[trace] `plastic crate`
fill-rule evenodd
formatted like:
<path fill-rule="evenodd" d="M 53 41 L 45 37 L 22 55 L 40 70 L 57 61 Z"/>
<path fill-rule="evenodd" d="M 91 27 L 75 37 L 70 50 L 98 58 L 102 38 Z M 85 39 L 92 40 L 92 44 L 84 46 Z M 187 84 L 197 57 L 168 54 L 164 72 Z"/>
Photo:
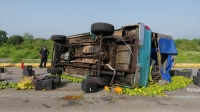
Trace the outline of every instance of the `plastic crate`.
<path fill-rule="evenodd" d="M 170 70 L 170 75 L 173 76 L 178 76 L 176 75 L 180 74 L 181 71 L 179 70 Z"/>
<path fill-rule="evenodd" d="M 182 71 L 187 72 L 188 72 L 192 75 L 193 70 L 191 69 L 182 69 Z"/>
<path fill-rule="evenodd" d="M 197 77 L 200 77 L 200 71 L 197 71 Z"/>
<path fill-rule="evenodd" d="M 59 75 L 56 76 L 52 75 L 47 75 L 43 78 L 46 80 L 50 80 L 48 79 L 53 80 L 54 80 L 54 84 L 60 84 L 61 82 L 61 76 Z"/>
<path fill-rule="evenodd" d="M 86 93 L 92 93 L 97 92 L 97 83 L 95 82 L 91 82 L 87 80 L 83 80 L 81 84 L 81 90 L 82 90 Z"/>
<path fill-rule="evenodd" d="M 32 71 L 32 65 L 28 65 L 24 66 L 23 70 L 26 71 Z"/>
<path fill-rule="evenodd" d="M 186 71 L 188 70 L 183 71 L 177 70 L 171 70 L 170 73 L 171 76 L 184 76 L 190 78 L 192 74 L 191 75 L 191 71 Z"/>
<path fill-rule="evenodd" d="M 193 82 L 195 85 L 200 86 L 200 77 L 194 76 L 193 77 Z"/>
<path fill-rule="evenodd" d="M 38 80 L 37 78 L 33 78 L 31 82 L 32 86 L 34 86 L 35 87 Z"/>
<path fill-rule="evenodd" d="M 31 76 L 35 75 L 35 71 L 34 70 L 28 71 L 23 70 L 22 75 L 27 76 Z"/>
<path fill-rule="evenodd" d="M 4 68 L 0 67 L 0 73 L 4 73 Z"/>
<path fill-rule="evenodd" d="M 176 76 L 184 76 L 190 78 L 191 74 L 192 75 L 190 71 L 182 71 Z"/>
<path fill-rule="evenodd" d="M 35 82 L 35 86 L 34 87 L 36 91 L 37 91 L 46 90 L 44 91 L 49 90 L 53 90 L 54 88 L 54 84 L 53 80 L 38 80 Z"/>
<path fill-rule="evenodd" d="M 159 66 L 157 65 L 153 65 L 152 70 L 153 73 L 159 72 Z"/>
<path fill-rule="evenodd" d="M 158 82 L 161 78 L 162 80 L 162 77 L 160 73 L 158 72 L 154 72 L 156 73 L 151 73 L 152 77 L 152 79 L 156 82 Z"/>
<path fill-rule="evenodd" d="M 162 77 L 159 70 L 159 66 L 158 65 L 154 65 L 152 68 L 151 75 L 152 75 L 152 79 L 157 82 L 158 81 L 161 79 L 162 79 Z"/>

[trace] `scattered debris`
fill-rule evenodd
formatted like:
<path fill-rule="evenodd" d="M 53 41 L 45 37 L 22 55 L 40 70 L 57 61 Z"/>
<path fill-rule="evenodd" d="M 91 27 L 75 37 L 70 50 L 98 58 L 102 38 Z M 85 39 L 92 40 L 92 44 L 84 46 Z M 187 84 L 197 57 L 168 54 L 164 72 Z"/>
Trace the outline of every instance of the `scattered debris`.
<path fill-rule="evenodd" d="M 71 106 L 79 106 L 83 104 L 79 103 L 79 101 L 68 101 L 68 105 Z"/>
<path fill-rule="evenodd" d="M 43 104 L 41 105 L 47 108 L 49 108 L 51 107 L 45 104 Z"/>
<path fill-rule="evenodd" d="M 200 88 L 187 88 L 187 91 L 194 92 L 200 92 Z"/>
<path fill-rule="evenodd" d="M 109 102 L 110 103 L 114 103 L 119 99 L 117 97 L 113 97 L 109 96 L 111 97 L 103 97 L 102 100 L 105 101 Z"/>
<path fill-rule="evenodd" d="M 169 84 L 169 82 L 165 80 L 161 79 L 162 80 L 159 80 L 158 84 L 161 85 Z"/>
<path fill-rule="evenodd" d="M 84 98 L 83 97 L 83 95 L 81 94 L 77 95 L 68 95 L 63 97 L 64 100 L 76 100 Z"/>
<path fill-rule="evenodd" d="M 21 100 L 24 102 L 29 102 L 29 99 L 23 99 L 25 100 Z"/>
<path fill-rule="evenodd" d="M 62 97 L 57 97 L 54 99 L 58 100 L 62 100 L 64 98 Z"/>
<path fill-rule="evenodd" d="M 68 104 L 64 104 L 60 106 L 64 107 L 68 107 L 70 105 Z"/>
<path fill-rule="evenodd" d="M 9 71 L 5 74 L 8 75 L 15 75 L 11 72 L 13 71 Z"/>

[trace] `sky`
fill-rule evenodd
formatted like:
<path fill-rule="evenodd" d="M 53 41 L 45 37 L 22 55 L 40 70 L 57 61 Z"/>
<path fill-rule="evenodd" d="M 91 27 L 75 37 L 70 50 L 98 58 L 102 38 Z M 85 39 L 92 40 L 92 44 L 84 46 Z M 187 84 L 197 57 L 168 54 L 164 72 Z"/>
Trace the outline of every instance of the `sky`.
<path fill-rule="evenodd" d="M 115 29 L 119 29 L 122 26 L 134 24 L 141 22 L 150 27 L 153 32 L 170 35 L 175 39 L 183 38 L 192 39 L 196 38 L 200 38 L 200 0 L 0 0 L 0 30 L 3 30 L 7 32 L 7 36 L 9 37 L 13 35 L 24 35 L 25 32 L 32 34 L 36 38 L 45 38 L 47 39 L 51 37 L 51 35 L 64 35 L 68 36 L 83 33 L 90 32 L 91 24 L 97 22 L 105 22 L 114 25 Z"/>

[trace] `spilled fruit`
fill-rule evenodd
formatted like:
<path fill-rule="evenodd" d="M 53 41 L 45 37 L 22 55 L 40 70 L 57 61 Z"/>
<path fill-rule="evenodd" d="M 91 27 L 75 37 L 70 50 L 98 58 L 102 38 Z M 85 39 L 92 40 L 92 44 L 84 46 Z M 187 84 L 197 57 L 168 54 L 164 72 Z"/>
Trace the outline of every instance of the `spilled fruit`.
<path fill-rule="evenodd" d="M 29 77 L 25 77 L 21 80 L 23 81 L 20 81 L 17 85 L 16 90 L 20 90 L 29 89 L 33 89 L 34 87 L 32 85 L 32 79 Z"/>
<path fill-rule="evenodd" d="M 2 82 L 0 82 L 0 90 L 3 89 L 12 88 L 16 88 L 17 86 L 17 84 L 15 83 L 4 81 Z"/>
<path fill-rule="evenodd" d="M 62 79 L 66 79 L 72 82 L 79 83 L 81 83 L 84 79 L 85 78 L 81 78 L 73 76 L 62 74 L 61 77 Z"/>
<path fill-rule="evenodd" d="M 105 90 L 109 92 L 111 91 L 109 87 L 108 86 L 104 86 L 104 90 Z"/>
<path fill-rule="evenodd" d="M 121 90 L 119 87 L 115 87 L 114 90 L 114 92 L 121 94 L 126 94 L 130 96 L 166 96 L 165 90 L 166 91 L 170 91 L 180 89 L 186 87 L 190 84 L 192 83 L 192 79 L 186 78 L 188 77 L 180 76 L 173 76 L 172 78 L 172 82 L 168 84 L 164 85 L 160 85 L 157 83 L 153 83 L 148 85 L 148 87 L 143 87 L 139 88 L 139 87 L 132 89 L 134 88 L 123 88 L 122 86 L 122 93 Z"/>
<path fill-rule="evenodd" d="M 121 94 L 123 91 L 123 89 L 121 87 L 117 86 L 114 88 L 114 92 L 117 93 Z"/>

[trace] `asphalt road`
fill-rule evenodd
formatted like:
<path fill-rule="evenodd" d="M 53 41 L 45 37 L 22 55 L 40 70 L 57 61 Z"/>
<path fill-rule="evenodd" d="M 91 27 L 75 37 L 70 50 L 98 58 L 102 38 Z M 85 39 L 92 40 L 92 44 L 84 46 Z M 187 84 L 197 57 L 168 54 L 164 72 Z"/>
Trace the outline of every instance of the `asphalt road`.
<path fill-rule="evenodd" d="M 167 92 L 168 97 L 164 98 L 158 97 L 148 97 L 134 96 L 120 95 L 113 93 L 105 92 L 104 90 L 100 90 L 96 93 L 85 94 L 81 100 L 73 100 L 75 101 L 61 99 L 61 97 L 68 95 L 76 95 L 81 93 L 81 85 L 78 83 L 72 83 L 68 81 L 63 79 L 62 82 L 62 87 L 58 89 L 50 91 L 21 90 L 9 89 L 0 90 L 0 111 L 7 112 L 23 112 L 27 111 L 32 112 L 61 112 L 65 111 L 70 112 L 103 112 L 101 111 L 108 112 L 145 112 L 189 112 L 187 111 L 195 112 L 199 112 L 200 108 L 200 92 L 190 92 L 185 88 L 178 90 Z M 5 73 L 0 73 L 3 81 L 15 82 L 19 82 L 21 79 L 22 70 L 19 68 L 7 68 L 7 71 L 13 71 L 14 75 L 10 76 Z M 35 73 L 42 77 L 48 74 L 45 69 L 33 68 L 35 71 Z M 200 89 L 198 86 L 192 84 L 187 87 L 192 88 Z M 193 75 L 196 75 L 197 69 L 193 69 Z"/>

